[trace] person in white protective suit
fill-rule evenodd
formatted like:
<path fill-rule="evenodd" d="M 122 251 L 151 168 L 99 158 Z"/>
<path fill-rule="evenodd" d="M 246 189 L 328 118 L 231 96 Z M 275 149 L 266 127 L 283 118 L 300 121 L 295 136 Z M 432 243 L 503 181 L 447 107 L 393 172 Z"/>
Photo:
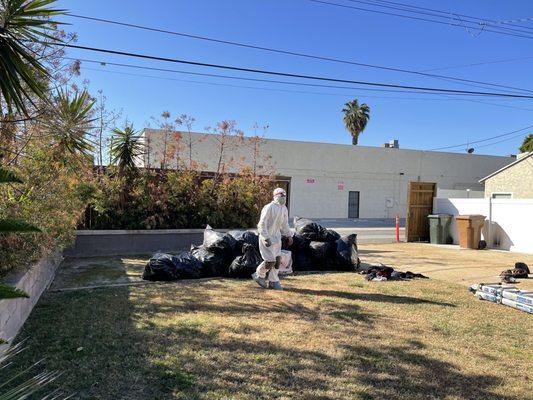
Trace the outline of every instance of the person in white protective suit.
<path fill-rule="evenodd" d="M 251 276 L 261 287 L 278 290 L 282 289 L 278 276 L 278 272 L 281 259 L 281 252 L 282 246 L 281 239 L 282 235 L 289 237 L 289 247 L 292 243 L 293 233 L 289 226 L 288 219 L 288 211 L 285 205 L 287 196 L 285 190 L 281 188 L 276 188 L 273 193 L 273 201 L 263 207 L 258 225 L 259 241 L 259 247 L 260 253 L 264 261 L 258 266 L 256 272 Z"/>

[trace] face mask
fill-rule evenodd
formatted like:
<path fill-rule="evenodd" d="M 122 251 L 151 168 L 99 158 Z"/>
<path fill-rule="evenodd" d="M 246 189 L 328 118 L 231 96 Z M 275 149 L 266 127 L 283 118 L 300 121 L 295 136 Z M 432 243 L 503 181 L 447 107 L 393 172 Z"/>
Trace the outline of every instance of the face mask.
<path fill-rule="evenodd" d="M 280 205 L 285 205 L 286 203 L 286 198 L 283 196 L 278 196 L 275 198 L 275 202 Z"/>

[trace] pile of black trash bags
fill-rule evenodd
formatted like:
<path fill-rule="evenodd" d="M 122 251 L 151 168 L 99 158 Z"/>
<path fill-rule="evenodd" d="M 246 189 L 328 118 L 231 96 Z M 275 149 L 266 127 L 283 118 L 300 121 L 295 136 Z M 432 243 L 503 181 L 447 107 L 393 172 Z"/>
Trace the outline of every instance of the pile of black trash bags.
<path fill-rule="evenodd" d="M 211 277 L 250 278 L 259 264 L 263 261 L 259 252 L 259 238 L 256 232 L 250 231 L 235 230 L 225 233 L 217 232 L 208 225 L 204 232 L 203 244 L 199 246 L 192 246 L 190 251 L 175 255 L 163 253 L 155 253 L 147 264 L 143 274 L 143 279 L 153 281 L 168 281 L 184 279 L 195 279 Z M 325 228 L 310 220 L 296 217 L 294 221 L 295 234 L 293 238 L 293 243 L 289 245 L 288 237 L 282 239 L 282 249 L 291 251 L 292 259 L 292 270 L 297 271 L 322 271 L 326 270 L 345 271 L 357 271 L 360 265 L 357 247 L 357 234 L 341 237 L 337 232 Z"/>

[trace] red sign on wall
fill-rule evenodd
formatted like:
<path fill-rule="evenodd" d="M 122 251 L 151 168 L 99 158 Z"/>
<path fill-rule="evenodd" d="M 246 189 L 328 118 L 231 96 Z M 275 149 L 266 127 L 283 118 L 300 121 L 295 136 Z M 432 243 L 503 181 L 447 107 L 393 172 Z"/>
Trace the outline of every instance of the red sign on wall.
<path fill-rule="evenodd" d="M 307 184 L 315 184 L 316 182 L 315 178 L 307 178 L 306 181 Z"/>
<path fill-rule="evenodd" d="M 339 191 L 343 191 L 344 189 L 344 182 L 338 182 L 338 189 Z"/>

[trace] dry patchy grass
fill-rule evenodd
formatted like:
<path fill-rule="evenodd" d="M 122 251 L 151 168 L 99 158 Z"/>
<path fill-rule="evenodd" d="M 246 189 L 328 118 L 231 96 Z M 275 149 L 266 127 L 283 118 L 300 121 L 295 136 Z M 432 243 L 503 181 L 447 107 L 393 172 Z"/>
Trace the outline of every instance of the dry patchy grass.
<path fill-rule="evenodd" d="M 532 320 L 530 315 L 499 305 L 478 301 L 462 286 L 433 279 L 408 282 L 372 283 L 355 274 L 333 273 L 295 276 L 284 281 L 285 292 L 259 290 L 249 281 L 222 280 L 49 293 L 40 301 L 19 337 L 29 337 L 30 351 L 22 355 L 21 366 L 47 355 L 43 368 L 65 371 L 60 384 L 64 391 L 82 399 L 396 399 L 497 400 L 524 399 L 532 394 L 531 367 L 533 360 Z"/>

